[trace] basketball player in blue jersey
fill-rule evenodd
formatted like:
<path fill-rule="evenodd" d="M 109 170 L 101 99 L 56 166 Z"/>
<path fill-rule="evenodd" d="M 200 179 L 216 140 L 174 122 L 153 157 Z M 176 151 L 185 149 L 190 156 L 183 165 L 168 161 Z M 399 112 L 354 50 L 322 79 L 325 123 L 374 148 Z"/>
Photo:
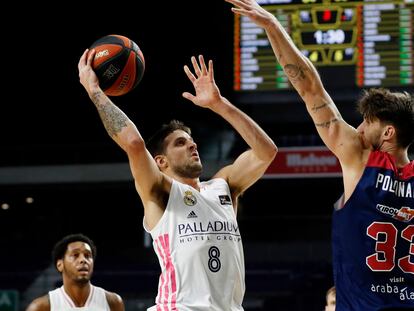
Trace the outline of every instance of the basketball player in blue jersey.
<path fill-rule="evenodd" d="M 93 241 L 83 234 L 72 234 L 66 236 L 57 242 L 53 250 L 53 261 L 57 270 L 61 273 L 63 282 L 62 286 L 49 292 L 48 295 L 43 296 L 36 299 L 29 305 L 26 311 L 73 311 L 77 310 L 110 311 L 124 311 L 124 306 L 122 298 L 117 293 L 109 292 L 99 287 L 92 285 L 90 280 L 92 275 L 96 256 L 96 247 Z"/>
<path fill-rule="evenodd" d="M 343 206 L 334 212 L 333 221 L 333 260 L 336 291 L 336 311 L 365 311 L 414 309 L 414 162 L 408 158 L 408 149 L 414 138 L 414 98 L 407 93 L 394 93 L 385 89 L 373 89 L 365 91 L 357 106 L 363 117 L 363 121 L 356 130 L 344 121 L 331 98 L 325 90 L 315 67 L 297 48 L 276 17 L 258 5 L 255 0 L 225 0 L 233 5 L 233 12 L 247 17 L 258 26 L 264 29 L 278 60 L 292 84 L 304 101 L 320 136 L 326 145 L 338 158 L 342 167 L 344 188 Z"/>
<path fill-rule="evenodd" d="M 94 51 L 86 50 L 80 59 L 78 68 L 81 82 L 98 111 L 107 131 L 112 138 L 127 154 L 137 190 L 144 206 L 144 227 L 152 236 L 154 249 L 158 257 L 161 268 L 157 297 L 151 311 L 171 310 L 190 311 L 243 311 L 242 303 L 245 290 L 244 275 L 244 261 L 241 237 L 236 218 L 238 196 L 260 178 L 273 160 L 277 152 L 275 144 L 253 120 L 222 96 L 214 80 L 213 64 L 210 60 L 207 67 L 202 56 L 197 59 L 192 56 L 193 73 L 186 65 L 183 69 L 195 88 L 195 95 L 185 91 L 182 96 L 198 106 L 212 110 L 231 124 L 246 142 L 250 148 L 239 156 L 233 163 L 220 169 L 209 181 L 201 182 L 199 178 L 202 171 L 197 145 L 193 140 L 190 129 L 178 121 L 173 121 L 163 127 L 152 137 L 147 145 L 134 124 L 101 90 L 98 79 L 91 67 Z"/>

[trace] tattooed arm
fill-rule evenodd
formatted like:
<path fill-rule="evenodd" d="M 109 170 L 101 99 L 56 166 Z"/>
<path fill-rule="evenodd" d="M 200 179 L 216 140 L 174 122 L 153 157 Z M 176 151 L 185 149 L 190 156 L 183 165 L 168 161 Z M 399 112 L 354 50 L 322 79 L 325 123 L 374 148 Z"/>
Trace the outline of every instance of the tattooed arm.
<path fill-rule="evenodd" d="M 81 57 L 78 65 L 80 82 L 84 87 L 92 101 L 96 107 L 103 124 L 107 132 L 114 141 L 127 153 L 132 174 L 134 178 L 136 187 L 144 206 L 147 224 L 150 230 L 155 225 L 163 214 L 165 194 L 169 192 L 171 183 L 170 179 L 160 172 L 156 163 L 147 149 L 144 141 L 138 130 L 131 120 L 106 96 L 100 87 L 98 79 L 91 66 L 95 51 L 86 50 Z"/>
<path fill-rule="evenodd" d="M 362 153 L 362 145 L 358 137 L 357 131 L 343 120 L 336 106 L 329 95 L 325 90 L 315 66 L 300 52 L 276 17 L 258 5 L 256 0 L 224 0 L 234 5 L 232 9 L 234 13 L 249 17 L 252 21 L 265 30 L 274 52 L 286 75 L 303 100 L 320 136 L 329 149 L 338 157 L 342 164 L 355 161 L 355 154 Z"/>

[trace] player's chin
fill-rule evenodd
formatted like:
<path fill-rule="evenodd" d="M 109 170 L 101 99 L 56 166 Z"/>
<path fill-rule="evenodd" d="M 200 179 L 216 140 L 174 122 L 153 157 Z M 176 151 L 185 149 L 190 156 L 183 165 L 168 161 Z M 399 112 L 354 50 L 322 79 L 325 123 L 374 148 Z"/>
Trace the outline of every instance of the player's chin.
<path fill-rule="evenodd" d="M 193 163 L 190 170 L 188 170 L 188 173 L 189 177 L 193 178 L 197 178 L 200 177 L 203 169 L 203 167 L 200 161 L 196 162 L 193 162 Z"/>
<path fill-rule="evenodd" d="M 84 284 L 89 282 L 91 278 L 91 275 L 89 274 L 87 275 L 82 275 L 78 276 L 77 280 L 79 283 Z"/>
<path fill-rule="evenodd" d="M 203 167 L 201 162 L 200 160 L 198 161 L 195 163 L 194 163 L 193 167 L 195 171 L 197 171 L 200 175 L 203 169 Z"/>

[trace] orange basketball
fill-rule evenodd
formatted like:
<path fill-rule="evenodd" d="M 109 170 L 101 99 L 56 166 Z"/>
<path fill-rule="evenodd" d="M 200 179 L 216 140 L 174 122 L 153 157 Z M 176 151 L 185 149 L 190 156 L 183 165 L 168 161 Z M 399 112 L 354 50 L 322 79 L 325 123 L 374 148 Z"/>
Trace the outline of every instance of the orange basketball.
<path fill-rule="evenodd" d="M 139 83 L 144 75 L 145 63 L 143 53 L 135 42 L 124 36 L 118 35 L 107 35 L 95 41 L 90 47 L 90 49 L 95 49 L 96 53 L 93 61 L 92 66 L 99 79 L 100 86 L 107 96 L 118 96 L 126 94 L 135 88 Z"/>

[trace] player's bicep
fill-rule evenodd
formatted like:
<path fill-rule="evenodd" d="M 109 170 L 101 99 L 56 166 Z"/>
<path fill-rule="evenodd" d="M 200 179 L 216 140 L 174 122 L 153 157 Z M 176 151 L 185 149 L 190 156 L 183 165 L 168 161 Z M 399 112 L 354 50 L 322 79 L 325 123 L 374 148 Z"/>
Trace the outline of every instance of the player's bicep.
<path fill-rule="evenodd" d="M 248 150 L 243 153 L 236 159 L 234 163 L 225 167 L 218 172 L 214 177 L 219 177 L 225 179 L 228 183 L 233 195 L 237 196 L 243 192 L 263 176 L 264 173 L 270 164 L 268 161 L 264 161 L 260 159 L 254 154 L 253 150 Z"/>
<path fill-rule="evenodd" d="M 148 196 L 154 187 L 156 185 L 161 183 L 162 178 L 162 174 L 159 169 L 154 159 L 146 148 L 144 143 L 137 143 L 136 145 L 130 146 L 127 152 L 129 160 L 129 163 L 134 180 L 140 195 L 143 196 Z"/>

